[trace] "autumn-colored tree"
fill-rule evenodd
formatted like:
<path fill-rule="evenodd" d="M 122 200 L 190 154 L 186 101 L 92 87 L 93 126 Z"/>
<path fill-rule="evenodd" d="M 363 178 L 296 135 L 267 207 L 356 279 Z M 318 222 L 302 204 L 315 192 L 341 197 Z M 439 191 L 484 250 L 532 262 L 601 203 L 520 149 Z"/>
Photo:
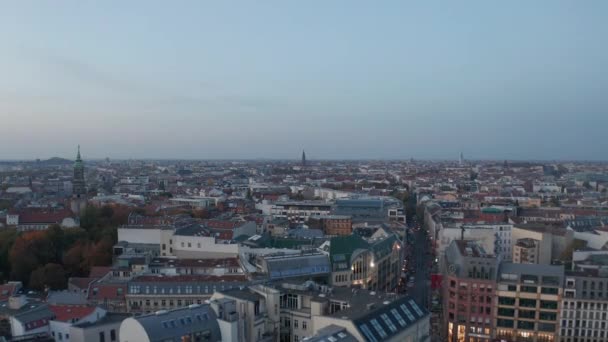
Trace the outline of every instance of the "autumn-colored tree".
<path fill-rule="evenodd" d="M 54 263 L 49 263 L 42 267 L 41 267 L 32 272 L 31 277 L 29 283 L 29 287 L 36 290 L 43 290 L 46 288 L 53 290 L 59 290 L 67 288 L 67 279 L 65 275 L 65 271 L 61 265 Z"/>
<path fill-rule="evenodd" d="M 31 272 L 54 259 L 56 252 L 51 241 L 48 237 L 47 232 L 43 231 L 36 231 L 22 234 L 17 237 L 10 251 L 9 256 L 11 267 L 11 278 L 15 280 L 20 280 L 27 284 Z"/>
<path fill-rule="evenodd" d="M 63 257 L 63 262 L 64 268 L 68 276 L 74 277 L 85 276 L 89 273 L 90 269 L 88 262 L 85 257 L 90 245 L 84 241 L 79 241 L 66 251 Z"/>
<path fill-rule="evenodd" d="M 112 261 L 112 248 L 114 244 L 110 237 L 106 236 L 89 248 L 88 249 L 85 254 L 85 258 L 89 266 L 106 266 L 111 265 Z"/>

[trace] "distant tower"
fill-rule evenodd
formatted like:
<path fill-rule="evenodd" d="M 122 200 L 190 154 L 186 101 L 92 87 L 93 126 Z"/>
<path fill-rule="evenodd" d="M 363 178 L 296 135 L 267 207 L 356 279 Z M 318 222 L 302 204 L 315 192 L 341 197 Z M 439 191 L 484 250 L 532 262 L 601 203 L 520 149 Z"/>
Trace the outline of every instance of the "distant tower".
<path fill-rule="evenodd" d="M 304 150 L 303 149 L 302 156 L 302 167 L 305 167 L 306 165 L 306 155 Z"/>
<path fill-rule="evenodd" d="M 73 193 L 71 203 L 71 209 L 74 214 L 79 215 L 83 212 L 86 207 L 87 202 L 86 195 L 86 185 L 84 177 L 84 167 L 80 152 L 80 146 L 78 146 L 78 151 L 76 159 L 74 165 L 73 182 Z"/>
<path fill-rule="evenodd" d="M 462 152 L 460 153 L 459 164 L 461 166 L 463 166 L 464 162 L 464 157 Z"/>

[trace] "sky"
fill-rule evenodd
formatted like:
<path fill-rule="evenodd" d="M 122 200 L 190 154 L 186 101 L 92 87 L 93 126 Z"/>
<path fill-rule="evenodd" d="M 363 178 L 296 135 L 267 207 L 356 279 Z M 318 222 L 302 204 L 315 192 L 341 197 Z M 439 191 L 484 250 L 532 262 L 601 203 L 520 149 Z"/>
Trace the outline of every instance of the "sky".
<path fill-rule="evenodd" d="M 513 0 L 509 1 L 359 1 L 355 0 L 263 1 L 119 1 L 13 1 L 2 2 L 0 13 L 0 159 L 73 158 L 80 143 L 84 158 L 248 159 L 265 158 L 299 159 L 304 148 L 309 159 L 391 159 L 458 158 L 461 151 L 470 159 L 606 160 L 608 151 L 608 1 Z"/>

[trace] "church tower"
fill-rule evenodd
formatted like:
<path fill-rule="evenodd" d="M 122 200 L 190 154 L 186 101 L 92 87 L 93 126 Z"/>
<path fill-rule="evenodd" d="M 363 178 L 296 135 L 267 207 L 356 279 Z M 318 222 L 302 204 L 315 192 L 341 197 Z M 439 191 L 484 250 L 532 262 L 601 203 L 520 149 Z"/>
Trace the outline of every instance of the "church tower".
<path fill-rule="evenodd" d="M 304 150 L 303 149 L 302 156 L 302 167 L 305 167 L 306 165 L 306 155 Z"/>
<path fill-rule="evenodd" d="M 87 202 L 86 195 L 86 185 L 84 177 L 84 166 L 83 162 L 81 158 L 80 149 L 79 145 L 76 159 L 74 164 L 73 177 L 73 193 L 71 203 L 71 209 L 74 214 L 79 215 L 83 212 L 86 207 Z"/>

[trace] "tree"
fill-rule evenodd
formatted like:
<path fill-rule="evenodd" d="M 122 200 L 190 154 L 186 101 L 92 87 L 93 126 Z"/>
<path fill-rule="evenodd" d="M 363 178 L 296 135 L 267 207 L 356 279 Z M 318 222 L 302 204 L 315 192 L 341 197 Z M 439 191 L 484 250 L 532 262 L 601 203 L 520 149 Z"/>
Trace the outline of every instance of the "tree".
<path fill-rule="evenodd" d="M 65 253 L 63 257 L 63 264 L 67 275 L 72 277 L 77 276 L 85 276 L 89 273 L 90 269 L 88 262 L 85 258 L 85 256 L 90 245 L 83 241 L 80 241 L 75 244 L 67 251 Z"/>
<path fill-rule="evenodd" d="M 11 277 L 15 280 L 19 280 L 27 284 L 29 281 L 30 273 L 43 265 L 53 261 L 56 257 L 57 253 L 46 231 L 36 231 L 24 233 L 18 236 L 13 244 L 9 254 L 9 258 L 11 266 Z"/>
<path fill-rule="evenodd" d="M 99 216 L 105 218 L 110 219 L 113 217 L 114 213 L 113 207 L 106 205 L 102 207 L 99 212 Z"/>
<path fill-rule="evenodd" d="M 87 206 L 80 219 L 80 226 L 86 230 L 89 231 L 98 224 L 98 211 L 96 207 L 92 206 Z"/>
<path fill-rule="evenodd" d="M 51 244 L 52 252 L 52 256 L 51 261 L 56 262 L 61 262 L 65 239 L 64 238 L 65 235 L 62 228 L 57 225 L 52 225 L 46 232 L 47 237 Z"/>
<path fill-rule="evenodd" d="M 17 230 L 13 229 L 0 230 L 0 282 L 7 280 L 10 274 L 11 266 L 9 259 L 9 253 L 14 242 L 17 236 Z"/>
<path fill-rule="evenodd" d="M 106 266 L 111 265 L 112 261 L 112 248 L 114 244 L 110 237 L 106 236 L 98 242 L 86 250 L 85 259 L 89 266 Z"/>
<path fill-rule="evenodd" d="M 29 284 L 29 287 L 36 290 L 43 290 L 46 288 L 53 290 L 59 290 L 67 288 L 67 281 L 63 267 L 61 265 L 54 263 L 49 263 L 42 267 L 41 267 L 32 272 Z"/>

